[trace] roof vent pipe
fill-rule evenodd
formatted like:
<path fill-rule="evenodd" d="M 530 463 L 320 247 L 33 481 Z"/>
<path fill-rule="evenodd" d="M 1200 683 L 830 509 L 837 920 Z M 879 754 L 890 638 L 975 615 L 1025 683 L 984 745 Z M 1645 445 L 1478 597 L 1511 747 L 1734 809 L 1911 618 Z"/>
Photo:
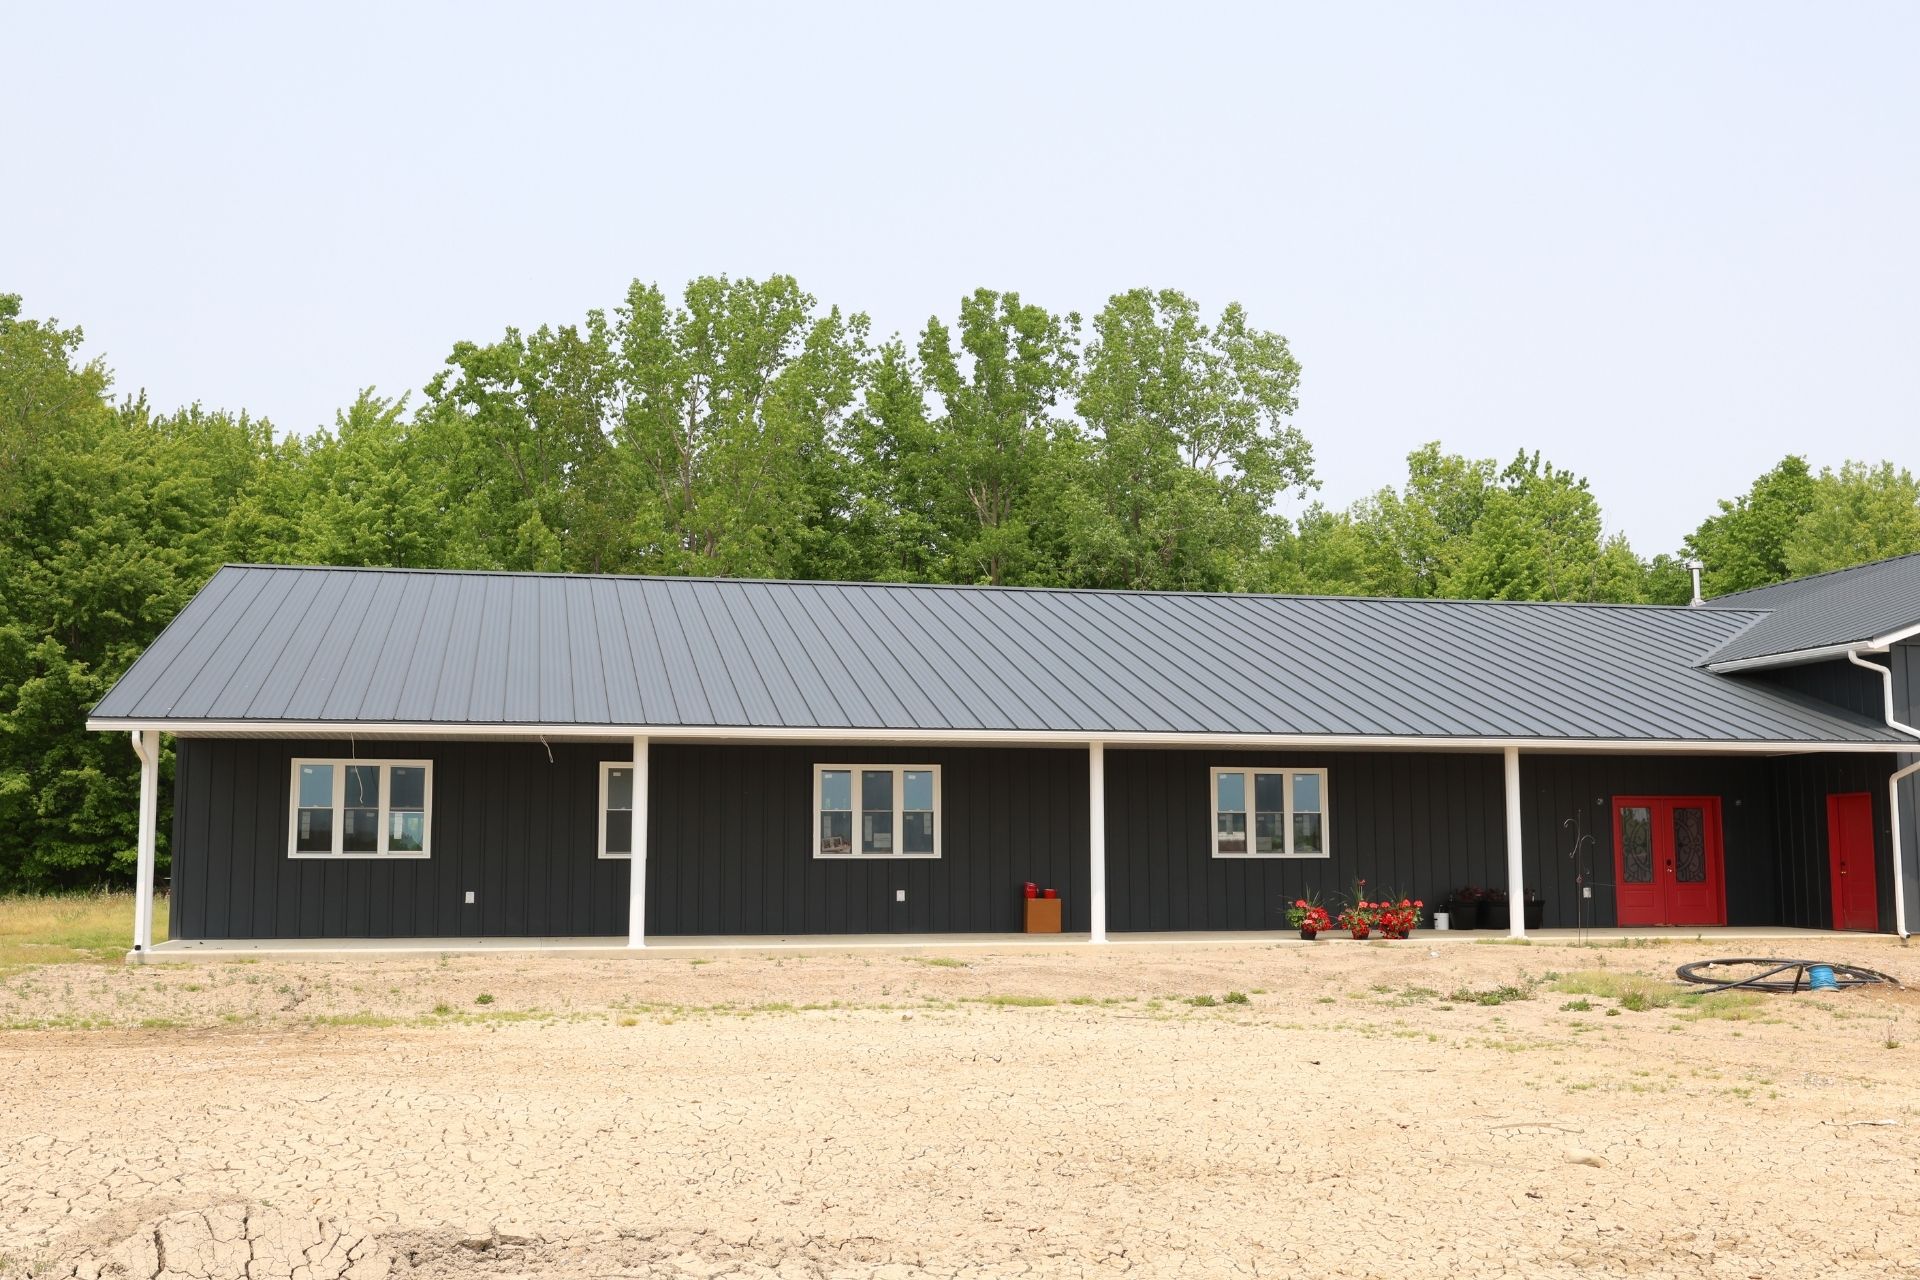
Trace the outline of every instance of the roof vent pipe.
<path fill-rule="evenodd" d="M 1702 572 L 1705 564 L 1697 558 L 1685 561 L 1685 566 L 1691 574 L 1692 592 L 1691 606 L 1698 606 L 1704 603 L 1701 586 Z"/>

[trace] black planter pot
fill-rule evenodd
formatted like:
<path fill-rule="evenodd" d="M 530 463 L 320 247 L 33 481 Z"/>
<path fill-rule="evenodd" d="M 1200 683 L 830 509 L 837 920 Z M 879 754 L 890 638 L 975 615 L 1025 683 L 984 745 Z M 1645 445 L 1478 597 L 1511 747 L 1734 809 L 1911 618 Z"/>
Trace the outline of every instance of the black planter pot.
<path fill-rule="evenodd" d="M 1480 928 L 1483 903 L 1476 901 L 1470 903 L 1452 899 L 1447 905 L 1450 930 L 1471 930 Z"/>
<path fill-rule="evenodd" d="M 1300 929 L 1299 933 L 1302 940 L 1309 941 L 1314 941 L 1317 937 L 1317 930 Z"/>
<path fill-rule="evenodd" d="M 1506 902 L 1487 901 L 1480 904 L 1480 928 L 1506 931 L 1510 926 L 1510 904 Z"/>
<path fill-rule="evenodd" d="M 1543 928 L 1545 899 L 1530 899 L 1525 902 L 1523 919 L 1525 929 L 1534 930 Z"/>

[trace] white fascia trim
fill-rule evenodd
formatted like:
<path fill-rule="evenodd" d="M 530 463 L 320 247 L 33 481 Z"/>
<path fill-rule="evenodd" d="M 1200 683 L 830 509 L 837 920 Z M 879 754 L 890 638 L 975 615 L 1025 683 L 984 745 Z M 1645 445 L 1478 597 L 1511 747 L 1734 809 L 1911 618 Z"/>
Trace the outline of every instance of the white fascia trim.
<path fill-rule="evenodd" d="M 86 722 L 92 731 L 159 730 L 176 736 L 454 739 L 549 738 L 618 742 L 645 735 L 658 741 L 795 742 L 943 745 L 1089 746 L 1096 741 L 1114 747 L 1182 746 L 1249 749 L 1328 748 L 1382 748 L 1487 751 L 1516 747 L 1528 751 L 1669 753 L 1682 755 L 1898 752 L 1912 749 L 1911 744 L 1884 741 L 1658 740 L 1391 735 L 1300 735 L 1244 733 L 848 728 L 764 726 L 697 726 L 386 723 L 99 719 Z"/>

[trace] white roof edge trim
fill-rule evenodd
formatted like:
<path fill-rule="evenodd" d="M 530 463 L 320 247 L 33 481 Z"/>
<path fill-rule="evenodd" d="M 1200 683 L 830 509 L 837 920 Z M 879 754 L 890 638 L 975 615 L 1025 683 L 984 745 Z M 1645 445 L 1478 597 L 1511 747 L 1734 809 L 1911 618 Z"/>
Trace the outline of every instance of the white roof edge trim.
<path fill-rule="evenodd" d="M 1911 750 L 1912 742 L 1879 740 L 1769 741 L 1577 739 L 1550 738 L 1187 733 L 786 727 L 782 726 L 703 726 L 476 724 L 148 720 L 88 720 L 87 729 L 100 732 L 154 730 L 181 736 L 452 738 L 535 738 L 613 740 L 641 737 L 686 740 L 952 745 L 1115 746 L 1207 746 L 1223 748 L 1358 747 L 1493 750 L 1515 747 L 1531 750 L 1606 752 L 1625 751 L 1695 754 L 1787 754 Z"/>

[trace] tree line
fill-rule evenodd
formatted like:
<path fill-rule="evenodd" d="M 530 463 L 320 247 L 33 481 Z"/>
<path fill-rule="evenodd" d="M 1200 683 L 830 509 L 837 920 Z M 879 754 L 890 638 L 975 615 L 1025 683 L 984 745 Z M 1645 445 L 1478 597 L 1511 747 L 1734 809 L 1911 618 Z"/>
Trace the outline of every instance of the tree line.
<path fill-rule="evenodd" d="M 108 367 L 82 357 L 83 330 L 28 316 L 18 296 L 0 296 L 0 889 L 122 882 L 131 876 L 137 778 L 126 742 L 82 730 L 87 710 L 221 563 L 241 561 L 1683 604 L 1687 555 L 1705 559 L 1710 594 L 1920 549 L 1920 486 L 1891 462 L 1819 470 L 1793 455 L 1705 517 L 1677 552 L 1643 557 L 1606 526 L 1587 480 L 1530 451 L 1502 463 L 1423 446 L 1408 457 L 1405 479 L 1343 509 L 1317 502 L 1312 446 L 1296 421 L 1302 370 L 1282 335 L 1256 327 L 1237 304 L 1211 317 L 1177 290 L 1117 293 L 1090 321 L 983 288 L 911 335 L 876 339 L 866 316 L 823 305 L 788 276 L 760 280 L 700 277 L 675 298 L 636 281 L 618 305 L 564 324 L 456 343 L 417 399 L 364 390 L 326 428 L 292 434 L 239 410 L 152 407 L 143 395 L 116 396 Z"/>

